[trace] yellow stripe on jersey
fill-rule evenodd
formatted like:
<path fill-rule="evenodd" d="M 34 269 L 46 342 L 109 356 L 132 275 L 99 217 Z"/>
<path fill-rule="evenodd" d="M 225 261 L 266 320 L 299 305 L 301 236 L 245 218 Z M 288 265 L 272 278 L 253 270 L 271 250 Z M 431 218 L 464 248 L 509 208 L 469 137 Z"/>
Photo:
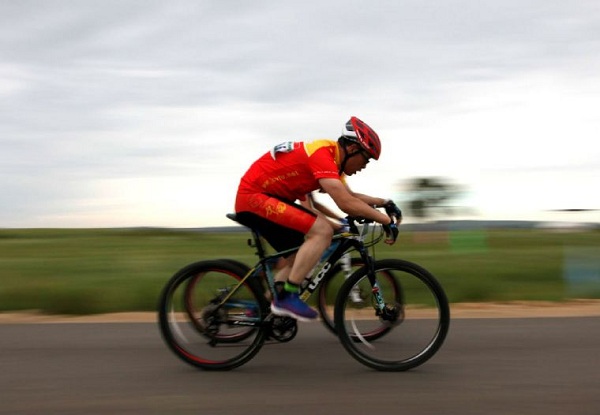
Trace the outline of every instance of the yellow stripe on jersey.
<path fill-rule="evenodd" d="M 325 139 L 318 139 L 313 141 L 304 142 L 304 148 L 306 152 L 309 157 L 318 150 L 323 147 L 332 147 L 335 149 L 335 153 L 334 157 L 335 161 L 338 166 L 340 165 L 340 155 L 339 148 L 337 145 L 337 141 Z M 343 172 L 340 176 L 340 180 L 346 185 L 346 176 Z"/>
<path fill-rule="evenodd" d="M 317 140 L 304 142 L 304 147 L 306 152 L 309 157 L 318 150 L 323 147 L 334 147 L 335 151 L 335 161 L 339 166 L 339 158 L 340 156 L 338 147 L 336 141 L 332 140 L 322 139 Z"/>

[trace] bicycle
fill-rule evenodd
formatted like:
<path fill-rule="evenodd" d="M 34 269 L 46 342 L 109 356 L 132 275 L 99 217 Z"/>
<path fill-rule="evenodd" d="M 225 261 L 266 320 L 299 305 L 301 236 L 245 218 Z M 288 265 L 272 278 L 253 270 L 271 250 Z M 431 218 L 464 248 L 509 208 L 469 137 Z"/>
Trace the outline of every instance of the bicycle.
<path fill-rule="evenodd" d="M 432 274 L 416 264 L 400 259 L 375 260 L 373 247 L 384 238 L 381 225 L 362 219 L 348 217 L 350 231 L 336 234 L 320 263 L 310 274 L 301 287 L 301 298 L 306 301 L 317 291 L 317 306 L 322 321 L 329 330 L 337 335 L 347 352 L 362 364 L 380 371 L 404 371 L 423 364 L 437 352 L 443 343 L 449 329 L 450 315 L 447 298 L 442 287 Z M 171 350 L 185 362 L 204 370 L 229 370 L 245 364 L 257 354 L 266 341 L 287 342 L 296 336 L 298 329 L 297 320 L 273 315 L 270 311 L 270 298 L 275 295 L 274 278 L 274 266 L 279 258 L 297 251 L 299 247 L 267 255 L 260 233 L 250 227 L 252 238 L 247 242 L 256 249 L 259 260 L 253 268 L 231 258 L 195 262 L 177 271 L 162 290 L 159 305 L 159 326 L 163 339 Z M 348 259 L 349 252 L 357 251 L 360 257 Z M 229 214 L 229 218 L 243 224 L 239 217 Z M 348 278 L 348 266 L 354 266 L 355 270 Z M 332 307 L 332 291 L 338 291 Z"/>

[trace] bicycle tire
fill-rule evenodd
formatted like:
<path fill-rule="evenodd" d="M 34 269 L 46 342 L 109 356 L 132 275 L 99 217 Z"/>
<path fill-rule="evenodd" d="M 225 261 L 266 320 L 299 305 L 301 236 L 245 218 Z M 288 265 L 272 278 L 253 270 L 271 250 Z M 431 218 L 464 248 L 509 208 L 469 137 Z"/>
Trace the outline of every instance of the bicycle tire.
<path fill-rule="evenodd" d="M 268 313 L 263 304 L 262 295 L 257 286 L 257 281 L 251 278 L 247 279 L 238 291 L 230 295 L 222 307 L 217 306 L 219 296 L 228 295 L 227 289 L 239 283 L 246 274 L 244 267 L 227 260 L 210 260 L 193 263 L 183 268 L 172 276 L 161 293 L 158 310 L 160 331 L 163 339 L 172 352 L 185 362 L 199 368 L 207 370 L 229 370 L 244 364 L 254 357 L 264 343 L 269 329 L 263 322 Z M 196 313 L 191 315 L 189 310 L 190 290 L 193 290 L 197 302 Z M 244 334 L 233 340 L 226 341 L 228 329 L 232 331 L 234 337 L 240 333 Z M 224 306 L 231 304 L 230 309 Z"/>
<path fill-rule="evenodd" d="M 335 321 L 333 313 L 338 292 L 345 279 L 344 271 L 339 261 L 334 267 L 333 271 L 325 278 L 318 291 L 318 296 L 317 307 L 322 321 L 326 328 L 332 333 L 337 335 L 337 331 L 335 327 Z M 362 337 L 371 341 L 379 338 L 389 332 L 390 327 L 383 325 L 371 329 L 367 332 L 361 333 Z M 386 281 L 386 285 L 394 289 L 394 298 L 402 298 L 401 289 L 391 274 L 385 274 Z M 361 257 L 352 257 L 351 262 L 352 274 L 365 265 Z M 359 296 L 364 297 L 369 294 L 361 292 Z M 353 336 L 355 341 L 359 341 L 358 336 Z"/>
<path fill-rule="evenodd" d="M 383 271 L 392 274 L 402 288 L 402 304 L 389 304 L 390 310 L 387 320 L 378 315 L 374 307 L 359 309 L 347 301 L 351 288 L 357 284 L 368 284 L 368 270 L 362 267 L 345 281 L 337 297 L 334 315 L 339 338 L 346 351 L 359 362 L 371 368 L 381 371 L 405 371 L 421 365 L 431 358 L 441 347 L 449 330 L 450 312 L 447 298 L 442 287 L 432 274 L 418 265 L 407 261 L 396 259 L 377 260 L 374 266 L 376 275 Z M 356 338 L 366 325 L 380 324 L 385 320 L 391 330 L 385 337 L 375 342 L 362 338 L 357 343 Z M 387 292 L 382 292 L 385 301 Z"/>

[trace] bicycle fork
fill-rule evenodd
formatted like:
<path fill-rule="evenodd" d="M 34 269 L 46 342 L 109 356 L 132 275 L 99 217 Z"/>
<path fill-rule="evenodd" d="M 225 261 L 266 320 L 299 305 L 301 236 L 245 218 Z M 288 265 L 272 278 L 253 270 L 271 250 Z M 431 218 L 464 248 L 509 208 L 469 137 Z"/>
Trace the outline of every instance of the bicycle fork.
<path fill-rule="evenodd" d="M 384 300 L 379 283 L 376 276 L 375 264 L 375 260 L 367 254 L 365 250 L 360 250 L 360 253 L 367 267 L 367 276 L 371 286 L 371 290 L 374 301 L 374 306 L 377 317 L 378 316 L 383 320 L 394 324 L 398 319 L 400 312 L 395 306 L 389 307 Z"/>
<path fill-rule="evenodd" d="M 385 303 L 383 297 L 381 293 L 380 286 L 377 280 L 375 272 L 375 262 L 372 258 L 367 255 L 362 256 L 365 260 L 368 271 L 367 275 L 370 283 L 373 296 L 375 300 L 375 304 L 376 308 L 378 314 L 382 312 L 385 307 Z"/>

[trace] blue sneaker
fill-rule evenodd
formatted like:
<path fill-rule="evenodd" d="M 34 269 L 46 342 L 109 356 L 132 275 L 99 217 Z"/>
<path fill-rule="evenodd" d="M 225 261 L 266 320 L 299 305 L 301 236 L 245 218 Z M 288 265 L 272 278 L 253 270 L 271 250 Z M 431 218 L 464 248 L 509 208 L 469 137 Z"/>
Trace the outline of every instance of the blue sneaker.
<path fill-rule="evenodd" d="M 271 304 L 271 311 L 276 315 L 290 317 L 300 321 L 310 321 L 316 319 L 318 315 L 318 313 L 301 300 L 298 293 L 290 293 L 288 291 L 282 299 L 275 299 Z"/>

